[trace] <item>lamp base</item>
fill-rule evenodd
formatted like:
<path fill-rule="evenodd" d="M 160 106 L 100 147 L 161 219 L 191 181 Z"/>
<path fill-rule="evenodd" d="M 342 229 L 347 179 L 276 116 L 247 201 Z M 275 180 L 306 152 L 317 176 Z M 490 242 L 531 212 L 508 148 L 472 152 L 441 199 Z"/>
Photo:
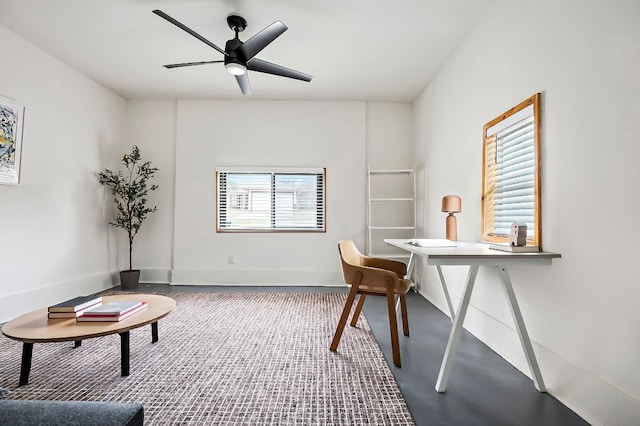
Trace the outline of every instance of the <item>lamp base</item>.
<path fill-rule="evenodd" d="M 457 241 L 457 220 L 453 213 L 451 213 L 447 216 L 446 221 L 446 239 L 453 241 Z"/>

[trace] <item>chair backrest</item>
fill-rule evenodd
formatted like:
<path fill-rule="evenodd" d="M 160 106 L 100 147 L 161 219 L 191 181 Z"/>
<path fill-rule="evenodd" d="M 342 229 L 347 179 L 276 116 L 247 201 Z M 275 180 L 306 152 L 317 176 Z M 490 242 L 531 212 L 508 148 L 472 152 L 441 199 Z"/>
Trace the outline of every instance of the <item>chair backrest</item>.
<path fill-rule="evenodd" d="M 362 266 L 362 255 L 358 250 L 354 242 L 350 240 L 343 240 L 337 243 L 340 255 L 341 261 L 343 279 L 346 284 L 353 284 L 358 280 L 360 280 L 359 274 L 356 273 L 356 269 L 354 267 Z"/>
<path fill-rule="evenodd" d="M 343 240 L 338 243 L 339 252 L 342 262 L 349 265 L 358 266 L 362 266 L 362 255 L 357 248 L 354 242 L 350 240 Z"/>
<path fill-rule="evenodd" d="M 343 279 L 346 284 L 352 285 L 357 283 L 360 289 L 371 292 L 380 293 L 386 292 L 386 286 L 390 281 L 395 284 L 399 284 L 400 278 L 406 274 L 406 266 L 399 262 L 395 262 L 383 259 L 364 256 L 359 252 L 354 242 L 350 240 L 341 240 L 338 245 L 341 261 Z"/>

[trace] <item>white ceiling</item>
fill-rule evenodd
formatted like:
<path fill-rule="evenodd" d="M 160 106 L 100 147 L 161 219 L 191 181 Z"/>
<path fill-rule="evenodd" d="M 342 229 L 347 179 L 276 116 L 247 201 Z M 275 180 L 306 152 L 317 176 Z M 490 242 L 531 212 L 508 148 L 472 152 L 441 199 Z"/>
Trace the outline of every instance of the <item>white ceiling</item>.
<path fill-rule="evenodd" d="M 310 83 L 250 71 L 252 94 L 245 99 L 263 99 L 411 101 L 420 93 L 443 62 L 494 0 L 159 0 L 0 0 L 0 24 L 83 73 L 127 98 L 156 98 L 243 99 L 235 78 L 226 72 L 222 63 L 166 70 L 162 64 L 222 59 L 222 54 L 151 12 L 160 9 L 223 49 L 226 41 L 234 36 L 225 18 L 233 11 L 247 19 L 248 27 L 239 37 L 246 40 L 276 20 L 281 21 L 290 28 L 255 57 L 313 75 Z"/>

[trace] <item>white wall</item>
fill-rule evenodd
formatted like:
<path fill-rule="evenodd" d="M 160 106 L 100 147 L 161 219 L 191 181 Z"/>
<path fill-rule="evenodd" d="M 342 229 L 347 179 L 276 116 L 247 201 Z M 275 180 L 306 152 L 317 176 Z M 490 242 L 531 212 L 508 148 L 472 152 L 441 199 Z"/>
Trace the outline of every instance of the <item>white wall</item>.
<path fill-rule="evenodd" d="M 373 169 L 404 169 L 413 167 L 414 163 L 412 156 L 413 138 L 413 126 L 412 107 L 410 103 L 368 102 L 366 106 L 366 164 Z"/>
<path fill-rule="evenodd" d="M 413 152 L 413 130 L 412 105 L 408 103 L 391 103 L 369 102 L 367 106 L 367 130 L 366 161 L 371 171 L 392 170 L 405 170 L 414 168 Z M 381 227 L 410 226 L 414 224 L 415 208 L 415 201 L 384 201 L 367 204 L 366 216 L 371 227 Z M 372 173 L 369 178 L 370 189 L 364 189 L 371 192 L 371 198 L 414 198 L 412 179 L 416 176 L 404 173 L 384 174 Z M 367 254 L 380 256 L 387 255 L 398 255 L 403 256 L 406 252 L 387 245 L 383 240 L 389 238 L 412 238 L 415 234 L 414 230 L 382 229 L 367 230 Z"/>
<path fill-rule="evenodd" d="M 337 241 L 344 238 L 355 239 L 362 247 L 364 240 L 364 207 L 366 112 L 364 102 L 265 102 L 179 101 L 177 113 L 174 264 L 172 284 L 337 284 L 342 283 L 337 255 Z M 326 233 L 216 233 L 216 166 L 270 167 L 327 167 L 326 185 Z M 234 256 L 235 264 L 228 264 L 228 255 Z"/>
<path fill-rule="evenodd" d="M 126 101 L 20 38 L 0 25 L 0 39 L 2 43 L 2 64 L 0 68 L 0 95 L 14 99 L 25 107 L 21 176 L 19 186 L 0 185 L 0 288 L 0 323 L 19 314 L 68 298 L 112 287 L 111 271 L 116 269 L 117 245 L 107 225 L 107 204 L 95 173 L 110 164 L 124 133 L 126 118 Z"/>
<path fill-rule="evenodd" d="M 321 102 L 255 102 L 189 101 L 135 100 L 128 103 L 128 139 L 142 148 L 144 157 L 160 168 L 157 178 L 160 187 L 149 199 L 158 209 L 143 226 L 134 246 L 134 264 L 142 270 L 142 282 L 169 282 L 173 284 L 338 284 L 342 283 L 335 244 L 339 239 L 352 238 L 364 251 L 365 191 L 366 164 L 381 168 L 411 168 L 412 126 L 411 104 L 405 103 Z M 215 229 L 215 168 L 221 166 L 293 166 L 327 166 L 327 234 L 262 234 L 216 234 Z M 228 255 L 234 256 L 235 264 L 228 264 Z"/>
<path fill-rule="evenodd" d="M 592 424 L 633 425 L 640 424 L 640 377 L 638 370 L 640 311 L 637 306 L 640 295 L 636 266 L 640 229 L 634 222 L 640 215 L 640 168 L 637 163 L 640 156 L 640 2 L 634 1 L 589 1 L 577 0 L 525 2 L 497 1 L 489 13 L 467 37 L 414 104 L 416 157 L 426 169 L 425 199 L 421 206 L 425 235 L 442 238 L 445 218 L 438 208 L 442 196 L 449 193 L 461 194 L 464 209 L 458 216 L 458 239 L 476 241 L 480 238 L 481 154 L 483 124 L 535 93 L 542 92 L 542 217 L 544 250 L 562 253 L 562 258 L 549 267 L 518 267 L 509 271 L 550 392 Z M 484 271 L 479 275 L 465 327 L 529 375 L 503 292 L 493 272 Z M 422 266 L 419 270 L 421 292 L 447 312 L 435 272 Z M 456 299 L 460 295 L 465 268 L 447 267 L 445 272 Z"/>
<path fill-rule="evenodd" d="M 129 100 L 127 111 L 128 134 L 126 139 L 129 143 L 128 150 L 134 143 L 139 147 L 143 158 L 159 169 L 152 182 L 159 186 L 157 190 L 149 193 L 148 206 L 157 206 L 157 211 L 149 215 L 140 230 L 134 241 L 133 258 L 134 268 L 141 269 L 140 282 L 170 283 L 170 272 L 173 266 L 173 245 L 175 188 L 176 120 L 177 102 L 172 100 Z M 123 251 L 122 263 L 127 264 L 128 251 Z"/>

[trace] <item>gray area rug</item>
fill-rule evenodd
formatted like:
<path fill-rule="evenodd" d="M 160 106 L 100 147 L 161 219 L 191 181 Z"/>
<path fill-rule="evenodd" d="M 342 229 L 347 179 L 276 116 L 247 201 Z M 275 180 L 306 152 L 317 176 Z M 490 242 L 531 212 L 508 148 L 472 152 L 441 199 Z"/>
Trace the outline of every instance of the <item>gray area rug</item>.
<path fill-rule="evenodd" d="M 120 377 L 120 339 L 118 334 L 84 341 L 81 347 L 75 349 L 72 342 L 35 344 L 29 384 L 18 388 L 22 343 L 0 337 L 0 388 L 8 389 L 5 399 L 104 401 L 134 402 L 144 404 L 146 425 L 209 425 L 414 425 L 405 402 L 363 315 L 356 328 L 346 327 L 337 353 L 329 352 L 329 346 L 347 294 L 207 293 L 165 293 L 177 301 L 177 309 L 159 322 L 159 342 L 152 345 L 150 325 L 131 331 L 131 371 L 128 377 Z"/>

